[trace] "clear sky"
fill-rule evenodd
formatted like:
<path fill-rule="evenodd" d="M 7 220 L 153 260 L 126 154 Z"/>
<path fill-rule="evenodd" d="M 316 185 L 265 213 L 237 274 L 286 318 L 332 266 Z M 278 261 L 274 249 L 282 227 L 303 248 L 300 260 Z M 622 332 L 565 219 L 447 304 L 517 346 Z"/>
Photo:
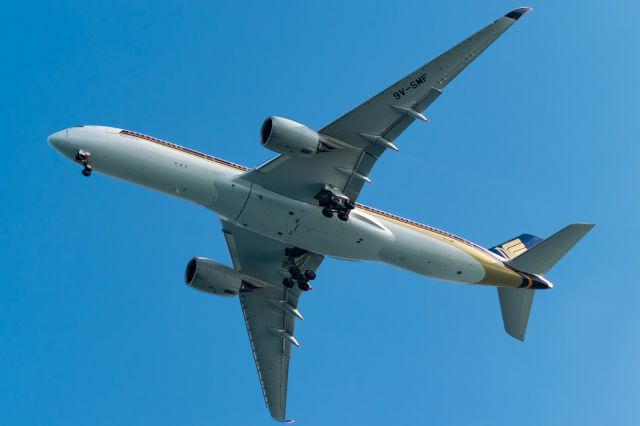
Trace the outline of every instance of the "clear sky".
<path fill-rule="evenodd" d="M 288 117 L 317 129 L 521 3 L 505 1 L 140 2 L 104 1 L 8 2 L 3 5 L 0 119 L 3 128 L 0 211 L 0 425 L 244 425 L 273 424 L 264 405 L 238 301 L 207 296 L 184 286 L 183 269 L 190 256 L 204 256 L 231 264 L 215 215 L 201 208 L 96 174 L 89 179 L 45 142 L 49 133 L 77 124 L 102 124 L 136 130 L 252 167 L 273 156 L 259 145 L 256 134 L 263 119 L 272 114 Z M 640 376 L 638 245 L 640 130 L 639 105 L 638 2 L 530 1 L 536 11 L 524 17 L 448 87 L 427 113 L 430 124 L 417 123 L 397 141 L 401 153 L 388 152 L 375 168 L 360 201 L 446 230 L 488 247 L 524 232 L 546 237 L 570 222 L 594 222 L 597 226 L 548 276 L 557 288 L 537 294 L 525 344 L 504 334 L 495 289 L 441 283 L 382 265 L 327 260 L 320 268 L 314 291 L 303 296 L 300 307 L 306 319 L 295 328 L 303 349 L 294 352 L 290 370 L 288 415 L 304 425 L 512 425 L 564 425 L 639 424 Z"/>

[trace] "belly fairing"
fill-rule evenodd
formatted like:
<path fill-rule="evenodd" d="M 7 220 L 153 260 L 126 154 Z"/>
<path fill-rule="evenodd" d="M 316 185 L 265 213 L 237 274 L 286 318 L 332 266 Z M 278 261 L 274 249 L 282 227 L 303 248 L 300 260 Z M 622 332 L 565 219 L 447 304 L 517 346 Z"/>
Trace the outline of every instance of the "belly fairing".
<path fill-rule="evenodd" d="M 320 207 L 306 204 L 301 222 L 293 237 L 301 244 L 306 244 L 310 242 L 318 248 L 320 253 L 337 258 L 351 260 L 359 260 L 380 261 L 380 252 L 394 242 L 395 236 L 384 224 L 364 213 L 353 210 L 347 223 L 336 218 L 327 218 L 322 215 Z"/>
<path fill-rule="evenodd" d="M 234 222 L 242 227 L 293 246 L 328 256 L 353 260 L 380 260 L 379 251 L 394 241 L 394 235 L 377 220 L 358 213 L 353 213 L 347 223 L 335 218 L 325 218 L 321 212 L 321 207 L 288 198 L 254 184 L 251 189 L 251 193 L 241 213 Z"/>

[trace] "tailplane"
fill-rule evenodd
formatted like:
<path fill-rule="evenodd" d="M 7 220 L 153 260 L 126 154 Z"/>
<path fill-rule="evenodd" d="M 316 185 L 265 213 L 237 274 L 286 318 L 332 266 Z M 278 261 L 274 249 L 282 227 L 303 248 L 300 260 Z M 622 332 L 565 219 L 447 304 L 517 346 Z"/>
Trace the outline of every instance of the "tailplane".
<path fill-rule="evenodd" d="M 540 242 L 530 249 L 505 263 L 516 270 L 538 275 L 542 275 L 549 271 L 584 235 L 592 229 L 594 225 L 590 224 L 573 224 L 567 226 L 547 239 Z"/>
<path fill-rule="evenodd" d="M 593 224 L 572 224 L 564 228 L 545 240 L 529 234 L 523 234 L 489 250 L 507 259 L 504 263 L 515 270 L 529 274 L 542 275 L 550 270 L 583 236 L 593 228 Z M 514 338 L 523 341 L 525 336 L 527 326 L 535 290 L 520 288 L 498 287 L 498 294 L 505 331 Z"/>

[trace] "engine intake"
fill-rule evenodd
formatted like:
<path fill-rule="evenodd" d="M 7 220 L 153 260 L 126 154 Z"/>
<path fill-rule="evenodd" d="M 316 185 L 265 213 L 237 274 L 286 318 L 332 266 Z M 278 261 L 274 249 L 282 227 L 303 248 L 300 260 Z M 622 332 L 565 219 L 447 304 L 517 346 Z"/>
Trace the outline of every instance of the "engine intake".
<path fill-rule="evenodd" d="M 320 147 L 320 137 L 318 133 L 299 123 L 285 118 L 273 116 L 266 119 L 261 127 L 260 136 L 261 145 L 271 150 L 282 154 L 291 156 L 308 157 L 314 156 L 318 151 Z"/>
<path fill-rule="evenodd" d="M 185 283 L 189 286 L 198 290 L 220 296 L 234 296 L 238 295 L 240 290 L 242 281 L 239 273 L 233 269 L 209 259 L 198 257 L 194 257 L 188 263 L 185 270 Z"/>

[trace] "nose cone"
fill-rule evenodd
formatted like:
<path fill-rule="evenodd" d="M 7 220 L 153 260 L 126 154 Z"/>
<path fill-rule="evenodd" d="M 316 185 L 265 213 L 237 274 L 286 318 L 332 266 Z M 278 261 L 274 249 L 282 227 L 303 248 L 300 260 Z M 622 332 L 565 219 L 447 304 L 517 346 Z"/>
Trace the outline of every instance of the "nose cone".
<path fill-rule="evenodd" d="M 77 153 L 78 148 L 75 144 L 70 141 L 69 135 L 70 131 L 69 129 L 65 129 L 52 134 L 47 138 L 49 144 L 64 156 L 73 160 Z"/>
<path fill-rule="evenodd" d="M 50 145 L 51 145 L 56 149 L 60 151 L 62 151 L 64 148 L 67 141 L 67 133 L 65 130 L 61 130 L 50 135 L 47 139 Z"/>

